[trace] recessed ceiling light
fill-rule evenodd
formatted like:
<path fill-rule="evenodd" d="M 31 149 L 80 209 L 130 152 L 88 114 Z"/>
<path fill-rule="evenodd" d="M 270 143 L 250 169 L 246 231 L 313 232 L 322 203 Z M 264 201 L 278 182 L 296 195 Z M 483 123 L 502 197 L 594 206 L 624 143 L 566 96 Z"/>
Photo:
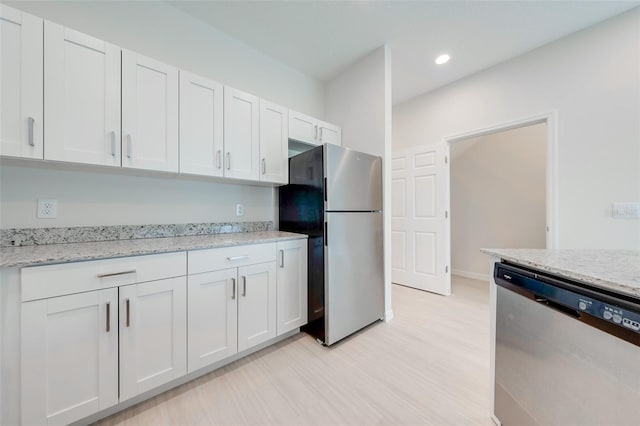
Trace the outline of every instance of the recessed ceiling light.
<path fill-rule="evenodd" d="M 439 55 L 435 60 L 435 63 L 439 65 L 445 64 L 446 63 L 450 60 L 450 56 L 447 54 L 441 54 L 443 55 Z"/>

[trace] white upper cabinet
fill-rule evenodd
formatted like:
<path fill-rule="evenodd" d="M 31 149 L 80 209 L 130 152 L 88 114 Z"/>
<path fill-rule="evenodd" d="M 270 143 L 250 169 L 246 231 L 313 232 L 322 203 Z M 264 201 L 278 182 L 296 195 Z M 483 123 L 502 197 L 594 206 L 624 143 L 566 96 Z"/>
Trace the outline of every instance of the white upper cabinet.
<path fill-rule="evenodd" d="M 181 173 L 212 176 L 223 176 L 223 86 L 219 83 L 196 76 L 188 72 L 180 70 L 180 124 L 179 128 L 180 136 L 180 165 L 179 169 Z"/>
<path fill-rule="evenodd" d="M 178 172 L 178 69 L 129 50 L 122 50 L 122 166 L 134 168 L 172 172 Z"/>
<path fill-rule="evenodd" d="M 92 164 L 120 166 L 120 49 L 116 46 L 67 28 L 47 21 L 44 26 L 44 111 L 47 121 L 44 131 L 45 144 L 44 159 Z"/>
<path fill-rule="evenodd" d="M 288 183 L 288 112 L 286 108 L 260 99 L 260 181 L 279 183 Z"/>
<path fill-rule="evenodd" d="M 320 145 L 325 143 L 329 143 L 337 145 L 342 145 L 341 127 L 322 121 L 310 116 L 291 110 L 289 110 L 289 138 L 301 142 L 314 145 Z"/>
<path fill-rule="evenodd" d="M 256 96 L 228 87 L 224 87 L 224 176 L 233 178 L 258 181 L 260 179 L 259 166 L 259 100 Z"/>
<path fill-rule="evenodd" d="M 0 155 L 42 159 L 43 155 L 43 20 L 4 5 L 0 5 L 0 62 L 1 66 L 0 79 Z"/>
<path fill-rule="evenodd" d="M 318 120 L 318 140 L 320 144 L 328 143 L 338 145 L 342 145 L 342 136 L 340 127 L 323 121 Z"/>
<path fill-rule="evenodd" d="M 302 142 L 316 145 L 318 144 L 317 139 L 318 132 L 317 123 L 317 119 L 289 109 L 289 138 Z"/>

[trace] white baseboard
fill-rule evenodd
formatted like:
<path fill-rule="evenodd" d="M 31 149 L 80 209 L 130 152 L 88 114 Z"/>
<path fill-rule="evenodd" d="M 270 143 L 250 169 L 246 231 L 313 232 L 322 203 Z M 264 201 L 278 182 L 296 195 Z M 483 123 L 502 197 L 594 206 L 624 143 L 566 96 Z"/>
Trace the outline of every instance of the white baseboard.
<path fill-rule="evenodd" d="M 490 274 L 484 274 L 475 272 L 467 271 L 456 269 L 452 269 L 452 275 L 456 275 L 467 278 L 489 282 L 490 278 Z"/>

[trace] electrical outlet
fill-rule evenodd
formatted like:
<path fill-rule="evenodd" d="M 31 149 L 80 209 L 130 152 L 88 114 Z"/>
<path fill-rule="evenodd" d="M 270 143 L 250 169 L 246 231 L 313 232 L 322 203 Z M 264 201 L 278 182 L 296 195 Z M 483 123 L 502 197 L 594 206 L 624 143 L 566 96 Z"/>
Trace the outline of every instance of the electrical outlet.
<path fill-rule="evenodd" d="M 44 219 L 53 219 L 57 217 L 57 200 L 51 199 L 37 199 L 37 218 Z"/>
<path fill-rule="evenodd" d="M 242 204 L 237 204 L 236 207 L 236 216 L 244 216 L 244 205 Z"/>
<path fill-rule="evenodd" d="M 614 218 L 618 218 L 631 219 L 640 218 L 640 203 L 634 202 L 614 202 L 612 208 L 612 213 Z"/>

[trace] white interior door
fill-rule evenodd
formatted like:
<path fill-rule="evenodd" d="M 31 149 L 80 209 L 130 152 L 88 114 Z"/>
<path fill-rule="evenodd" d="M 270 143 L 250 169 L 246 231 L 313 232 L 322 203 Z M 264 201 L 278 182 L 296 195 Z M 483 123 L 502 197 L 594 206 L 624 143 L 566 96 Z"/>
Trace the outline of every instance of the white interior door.
<path fill-rule="evenodd" d="M 447 188 L 447 169 L 448 165 L 445 161 L 446 145 L 442 143 L 411 148 L 394 152 L 392 166 L 392 282 L 445 295 L 451 293 L 449 259 L 449 236 Z"/>

